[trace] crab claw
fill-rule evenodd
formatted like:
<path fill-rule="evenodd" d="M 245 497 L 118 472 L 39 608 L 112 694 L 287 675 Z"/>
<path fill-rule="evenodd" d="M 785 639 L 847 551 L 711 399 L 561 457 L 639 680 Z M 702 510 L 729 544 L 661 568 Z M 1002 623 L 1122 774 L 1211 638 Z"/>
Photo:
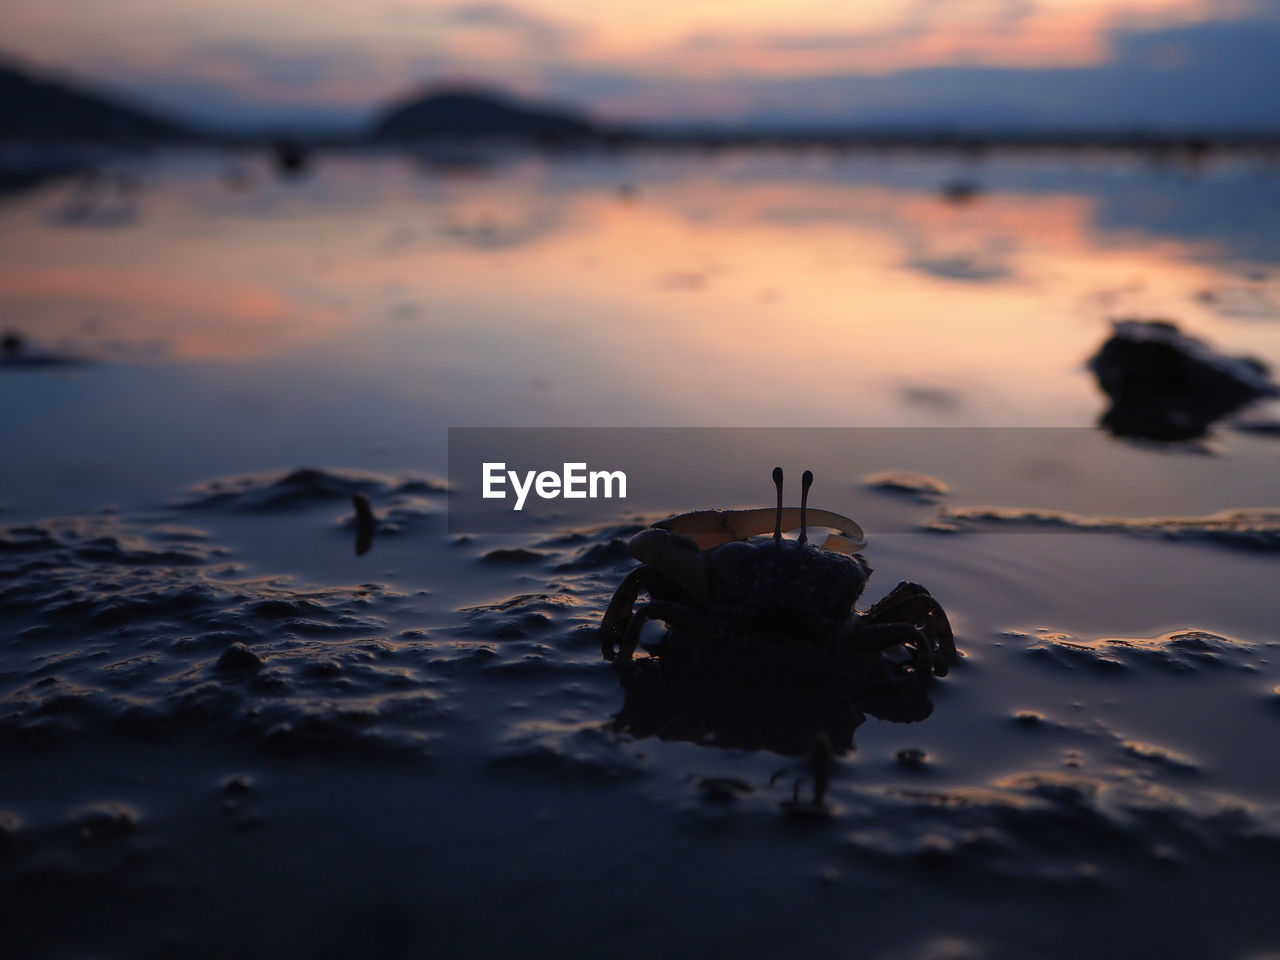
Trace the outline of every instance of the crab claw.
<path fill-rule="evenodd" d="M 790 506 L 779 511 L 772 508 L 729 510 L 702 510 L 678 515 L 659 522 L 654 526 L 692 539 L 703 552 L 728 542 L 745 540 L 753 536 L 773 533 L 776 526 L 784 530 L 795 529 L 801 525 L 801 509 Z M 839 532 L 827 537 L 822 547 L 838 552 L 854 553 L 866 547 L 865 535 L 859 525 L 850 518 L 827 510 L 807 508 L 807 526 L 830 528 Z"/>
<path fill-rule="evenodd" d="M 628 546 L 629 553 L 642 563 L 655 568 L 698 600 L 705 603 L 710 601 L 710 588 L 705 562 L 700 548 L 689 538 L 655 526 L 641 531 L 634 536 Z"/>

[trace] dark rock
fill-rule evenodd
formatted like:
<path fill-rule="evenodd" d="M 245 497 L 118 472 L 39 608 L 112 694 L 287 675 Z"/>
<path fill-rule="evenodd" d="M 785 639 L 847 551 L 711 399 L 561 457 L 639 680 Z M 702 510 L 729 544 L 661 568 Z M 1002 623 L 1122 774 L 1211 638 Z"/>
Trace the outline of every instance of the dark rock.
<path fill-rule="evenodd" d="M 1180 332 L 1175 324 L 1161 320 L 1117 320 L 1112 335 L 1088 364 L 1113 405 L 1102 417 L 1101 424 L 1115 435 L 1169 442 L 1192 440 L 1202 437 L 1213 423 L 1253 401 L 1277 393 L 1277 388 L 1270 382 L 1267 367 L 1253 358 L 1224 356 L 1213 351 L 1205 342 Z"/>

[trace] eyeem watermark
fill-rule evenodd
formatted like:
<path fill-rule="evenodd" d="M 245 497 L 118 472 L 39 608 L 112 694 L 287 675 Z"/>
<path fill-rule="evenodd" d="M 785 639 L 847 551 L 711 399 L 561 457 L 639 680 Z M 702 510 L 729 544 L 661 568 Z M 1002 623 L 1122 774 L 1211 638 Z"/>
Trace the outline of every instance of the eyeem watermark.
<path fill-rule="evenodd" d="M 687 428 L 467 427 L 448 429 L 448 531 L 456 535 L 512 534 L 568 537 L 598 527 L 632 527 L 674 514 L 711 509 L 773 508 L 777 500 L 770 473 L 777 464 L 794 474 L 809 468 L 816 475 L 810 505 L 854 518 L 869 536 L 955 529 L 1070 531 L 1081 527 L 1057 518 L 1061 512 L 1087 517 L 1196 517 L 1243 503 L 1272 502 L 1280 458 L 1275 444 L 1242 445 L 1231 452 L 1238 470 L 1209 472 L 1212 465 L 1188 462 L 1176 471 L 1167 470 L 1167 457 L 1148 458 L 1094 428 L 930 428 Z M 951 492 L 925 495 L 911 485 L 910 473 L 945 482 Z M 1025 511 L 1025 524 L 1014 524 L 1019 511 Z"/>
<path fill-rule="evenodd" d="M 482 466 L 482 498 L 487 499 L 506 499 L 508 482 L 514 494 L 513 510 L 521 511 L 531 490 L 541 499 L 625 499 L 627 495 L 627 480 L 625 472 L 618 470 L 588 471 L 586 462 L 563 462 L 561 472 L 527 470 L 523 476 L 516 470 L 507 470 L 506 462 L 484 462 Z"/>

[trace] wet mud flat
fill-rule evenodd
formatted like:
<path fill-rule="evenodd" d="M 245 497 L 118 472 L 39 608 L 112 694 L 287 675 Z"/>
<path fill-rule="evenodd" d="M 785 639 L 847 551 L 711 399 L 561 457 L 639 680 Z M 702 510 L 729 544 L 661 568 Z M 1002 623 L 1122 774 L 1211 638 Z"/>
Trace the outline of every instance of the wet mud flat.
<path fill-rule="evenodd" d="M 789 950 L 891 957 L 1131 956 L 1135 947 L 1176 957 L 1262 957 L 1278 943 L 1259 895 L 1280 880 L 1280 773 L 1269 759 L 1280 717 L 1277 641 L 1265 601 L 1274 578 L 1274 550 L 1229 538 L 1161 537 L 1101 523 L 1009 534 L 999 513 L 952 504 L 947 534 L 923 529 L 943 513 L 922 502 L 920 533 L 874 539 L 867 604 L 907 577 L 922 582 L 947 605 L 964 656 L 946 678 L 895 702 L 827 694 L 809 715 L 765 692 L 671 682 L 644 659 L 626 673 L 603 661 L 596 629 L 612 592 L 631 565 L 624 544 L 640 523 L 516 538 L 448 536 L 441 484 L 429 476 L 310 469 L 206 482 L 149 511 L 101 512 L 10 524 L 0 534 L 0 611 L 7 628 L 0 671 L 0 913 L 13 956 L 465 956 L 502 951 L 587 957 L 728 949 L 750 956 Z M 830 758 L 766 740 L 784 725 L 829 738 Z M 357 559 L 355 495 L 364 496 L 378 525 L 370 552 Z"/>
<path fill-rule="evenodd" d="M 0 950 L 16 957 L 422 956 L 814 953 L 902 958 L 1136 956 L 1261 960 L 1280 949 L 1265 898 L 1280 878 L 1280 768 L 1270 760 L 1280 715 L 1275 618 L 1275 369 L 1280 357 L 1274 165 L 1221 155 L 1193 169 L 1121 159 L 724 155 L 523 160 L 464 171 L 392 156 L 318 156 L 303 176 L 277 177 L 261 159 L 199 151 L 7 195 L 0 226 L 11 259 L 0 272 L 0 429 L 10 454 L 0 480 Z M 661 494 L 666 511 L 759 504 L 757 482 L 776 461 L 816 471 L 819 503 L 867 525 L 872 575 L 863 608 L 904 580 L 923 584 L 946 608 L 964 658 L 928 687 L 884 691 L 675 674 L 644 656 L 662 637 L 654 623 L 628 671 L 604 662 L 596 627 L 631 562 L 626 541 L 658 514 L 550 524 L 532 536 L 450 536 L 442 481 L 397 467 L 441 468 L 446 426 L 603 425 L 1031 427 L 1048 448 L 1016 460 L 960 430 L 970 469 L 935 470 L 919 431 L 891 457 L 860 445 L 795 437 L 716 464 L 697 497 L 673 480 Z"/>

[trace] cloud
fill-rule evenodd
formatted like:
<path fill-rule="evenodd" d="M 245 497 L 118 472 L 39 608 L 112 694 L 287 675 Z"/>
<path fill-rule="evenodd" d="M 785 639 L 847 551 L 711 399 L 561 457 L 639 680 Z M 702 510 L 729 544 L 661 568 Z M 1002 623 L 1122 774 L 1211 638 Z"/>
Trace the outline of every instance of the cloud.
<path fill-rule="evenodd" d="M 335 44 L 311 45 L 298 49 L 283 44 L 240 39 L 201 42 L 189 45 L 181 50 L 177 58 L 192 75 L 222 77 L 243 86 L 280 92 L 290 92 L 364 83 L 379 77 L 378 61 L 371 51 L 359 47 Z"/>
<path fill-rule="evenodd" d="M 458 6 L 445 11 L 445 21 L 455 24 L 507 31 L 520 34 L 532 44 L 557 45 L 568 39 L 572 31 L 564 24 L 536 16 L 499 4 L 482 3 Z"/>
<path fill-rule="evenodd" d="M 531 48 L 546 50 L 561 49 L 575 37 L 576 31 L 565 22 L 533 14 L 505 4 L 483 2 L 447 6 L 440 8 L 397 4 L 387 8 L 387 18 L 394 25 L 400 27 L 408 26 L 436 32 L 446 37 L 451 33 L 480 32 L 505 35 Z"/>
<path fill-rule="evenodd" d="M 567 64 L 556 73 L 555 88 L 569 99 L 593 100 L 607 112 L 721 124 L 759 123 L 777 127 L 866 126 L 1025 128 L 1280 130 L 1280 111 L 1270 93 L 1280 87 L 1280 16 L 1260 16 L 1236 21 L 1200 23 L 1161 28 L 1116 30 L 1104 38 L 1108 56 L 1096 63 L 1074 66 L 952 65 L 883 72 L 845 70 L 798 77 L 740 72 L 726 78 L 718 75 L 667 78 L 614 69 L 583 70 Z"/>
<path fill-rule="evenodd" d="M 1017 128 L 1128 127 L 1280 130 L 1280 112 L 1266 95 L 1280 86 L 1280 15 L 1236 0 L 1161 0 L 914 0 L 843 7 L 837 11 L 814 0 L 792 0 L 789 7 L 698 5 L 698 14 L 644 0 L 615 0 L 605 8 L 542 0 L 536 10 L 501 0 L 469 2 L 392 0 L 387 6 L 344 6 L 306 17 L 304 0 L 261 0 L 261 20 L 235 0 L 205 9 L 199 22 L 157 17 L 148 38 L 163 28 L 164 42 L 140 43 L 85 21 L 65 36 L 53 27 L 69 21 L 68 0 L 51 0 L 42 28 L 49 44 L 92 44 L 64 47 L 64 62 L 135 95 L 192 116 L 214 109 L 222 122 L 263 123 L 288 106 L 309 117 L 366 115 L 407 89 L 461 76 L 577 105 L 602 117 L 734 126 L 751 123 L 780 127 L 881 126 Z"/>

